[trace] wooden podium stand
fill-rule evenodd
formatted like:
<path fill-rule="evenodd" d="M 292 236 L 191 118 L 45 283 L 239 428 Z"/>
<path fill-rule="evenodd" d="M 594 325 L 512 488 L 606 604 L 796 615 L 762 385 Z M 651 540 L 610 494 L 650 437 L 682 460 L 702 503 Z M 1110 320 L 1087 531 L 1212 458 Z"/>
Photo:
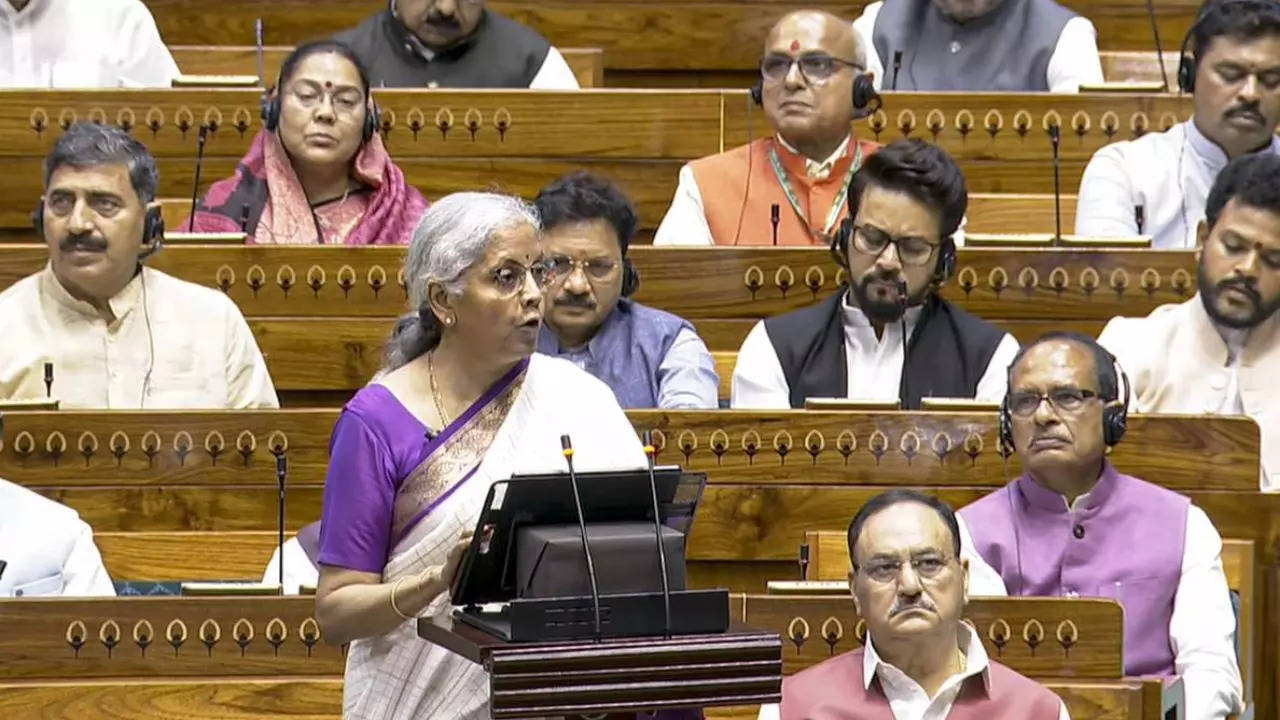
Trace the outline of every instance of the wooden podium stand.
<path fill-rule="evenodd" d="M 586 641 L 511 643 L 450 617 L 443 625 L 425 617 L 418 620 L 418 636 L 483 666 L 490 676 L 491 716 L 496 719 L 642 712 L 666 709 L 775 703 L 780 701 L 782 674 L 781 639 L 777 633 L 758 630 L 733 622 L 724 634 Z"/>

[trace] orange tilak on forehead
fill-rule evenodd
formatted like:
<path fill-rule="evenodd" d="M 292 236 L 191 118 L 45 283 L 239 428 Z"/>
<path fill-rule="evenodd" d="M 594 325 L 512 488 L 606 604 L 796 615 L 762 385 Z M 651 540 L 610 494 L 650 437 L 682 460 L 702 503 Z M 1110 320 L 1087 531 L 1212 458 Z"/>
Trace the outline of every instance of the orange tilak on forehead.
<path fill-rule="evenodd" d="M 795 52 L 800 49 L 800 44 L 797 40 L 793 40 L 790 44 L 789 48 L 791 52 Z"/>

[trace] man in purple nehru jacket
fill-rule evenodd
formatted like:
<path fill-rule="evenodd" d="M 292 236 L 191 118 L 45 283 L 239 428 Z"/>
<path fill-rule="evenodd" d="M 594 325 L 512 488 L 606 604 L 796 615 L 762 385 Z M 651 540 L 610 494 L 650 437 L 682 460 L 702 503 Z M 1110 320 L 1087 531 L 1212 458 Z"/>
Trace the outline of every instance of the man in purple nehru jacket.
<path fill-rule="evenodd" d="M 969 562 L 961 557 L 961 537 L 956 516 L 944 502 L 909 489 L 887 491 L 869 500 L 852 519 L 847 536 L 852 567 L 849 578 L 855 608 L 867 625 L 867 638 L 864 648 L 836 656 L 784 680 L 781 705 L 763 705 L 758 720 L 1047 720 L 1070 720 L 1063 702 L 1048 689 L 990 659 L 976 630 L 961 621 L 969 591 Z"/>
<path fill-rule="evenodd" d="M 1001 436 L 1018 454 L 1025 473 L 1008 485 L 959 511 L 978 552 L 1000 575 L 1012 596 L 1112 597 L 1124 606 L 1125 675 L 1180 675 L 1184 680 L 1187 720 L 1218 719 L 1241 710 L 1242 685 L 1233 643 L 1235 622 L 1220 555 L 1222 540 L 1205 513 L 1183 496 L 1117 471 L 1105 455 L 1123 437 L 1129 401 L 1129 381 L 1112 356 L 1091 338 L 1075 333 L 1051 332 L 1022 348 L 1010 366 L 1008 392 L 1001 409 Z"/>

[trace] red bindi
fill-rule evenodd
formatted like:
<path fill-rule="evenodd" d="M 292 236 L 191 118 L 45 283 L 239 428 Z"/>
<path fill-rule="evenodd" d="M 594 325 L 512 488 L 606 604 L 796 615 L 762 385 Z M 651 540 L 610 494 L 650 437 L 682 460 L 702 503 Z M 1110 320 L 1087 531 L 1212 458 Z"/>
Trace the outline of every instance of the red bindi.
<path fill-rule="evenodd" d="M 332 89 L 333 85 L 334 84 L 330 81 L 326 81 L 325 84 L 325 88 L 328 89 Z"/>
<path fill-rule="evenodd" d="M 800 47 L 798 40 L 793 40 L 788 48 L 793 52 L 797 51 Z"/>

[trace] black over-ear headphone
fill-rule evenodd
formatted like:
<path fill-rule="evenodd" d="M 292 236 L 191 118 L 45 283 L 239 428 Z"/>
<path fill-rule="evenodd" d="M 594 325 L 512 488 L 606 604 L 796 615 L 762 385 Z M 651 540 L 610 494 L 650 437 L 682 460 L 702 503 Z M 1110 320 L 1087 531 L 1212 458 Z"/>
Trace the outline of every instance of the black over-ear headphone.
<path fill-rule="evenodd" d="M 950 237 L 946 237 L 939 246 L 939 256 L 935 266 L 932 282 L 939 286 L 945 284 L 953 272 L 956 261 L 956 250 L 955 241 Z M 852 217 L 846 217 L 841 222 L 837 230 L 831 237 L 830 251 L 837 262 L 847 267 L 848 263 L 848 249 L 852 240 L 854 223 Z"/>
<path fill-rule="evenodd" d="M 629 257 L 624 257 L 622 261 L 622 271 L 623 275 L 621 287 L 621 295 L 624 297 L 630 297 L 639 289 L 640 283 L 640 275 Z"/>
<path fill-rule="evenodd" d="M 863 71 L 854 78 L 851 101 L 856 117 L 865 117 L 879 111 L 882 106 L 882 101 L 870 76 Z M 752 100 L 757 106 L 763 106 L 763 79 L 757 81 L 755 85 L 750 88 L 749 93 Z"/>
<path fill-rule="evenodd" d="M 1198 28 L 1211 15 L 1232 6 L 1253 7 L 1260 11 L 1265 8 L 1268 0 L 1219 0 L 1216 2 L 1206 3 L 1204 9 L 1188 29 L 1181 46 L 1179 64 L 1177 72 L 1177 82 L 1179 90 L 1184 93 L 1193 93 L 1195 88 L 1195 81 L 1198 70 L 1198 62 L 1196 57 L 1203 49 L 1198 47 L 1189 52 L 1189 47 Z"/>
<path fill-rule="evenodd" d="M 1129 409 L 1131 388 L 1127 375 L 1114 356 L 1103 348 L 1103 352 L 1112 364 L 1113 373 L 1122 389 L 1122 399 L 1108 400 L 1103 408 L 1102 427 L 1104 444 L 1108 447 L 1116 446 L 1127 432 L 1127 416 Z M 1016 450 L 1012 427 L 1013 422 L 1010 404 L 1010 391 L 1012 375 L 1012 367 L 1010 365 L 1006 393 L 1002 401 L 999 412 L 999 439 L 1002 446 L 1010 451 Z"/>
<path fill-rule="evenodd" d="M 260 102 L 261 106 L 261 116 L 267 131 L 275 132 L 278 128 L 281 115 L 280 84 L 280 78 L 277 78 L 277 83 L 275 88 L 269 92 L 265 92 Z M 370 95 L 366 101 L 366 115 L 362 130 L 362 141 L 366 143 L 371 140 L 381 125 L 380 116 L 380 108 Z"/>
<path fill-rule="evenodd" d="M 158 206 L 147 209 L 144 219 L 142 238 L 143 249 L 138 256 L 139 261 L 145 260 L 161 250 L 163 246 L 165 227 L 162 212 Z M 31 215 L 32 224 L 35 231 L 43 240 L 44 230 L 43 215 L 45 208 L 43 197 Z"/>

